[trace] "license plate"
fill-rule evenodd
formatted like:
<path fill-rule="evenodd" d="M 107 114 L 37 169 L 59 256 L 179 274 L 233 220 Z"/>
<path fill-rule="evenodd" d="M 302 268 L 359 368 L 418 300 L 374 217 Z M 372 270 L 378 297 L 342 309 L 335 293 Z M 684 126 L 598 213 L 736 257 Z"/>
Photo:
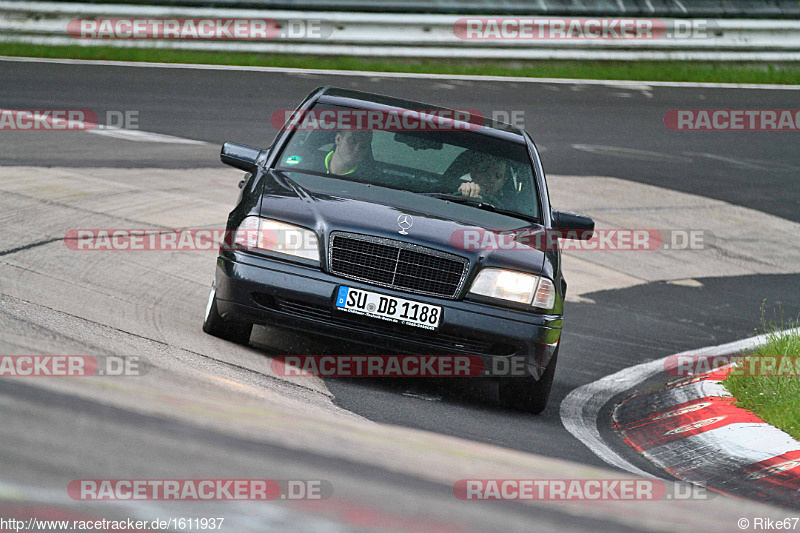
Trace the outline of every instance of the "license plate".
<path fill-rule="evenodd" d="M 340 286 L 336 297 L 335 306 L 339 310 L 383 320 L 422 328 L 434 331 L 440 323 L 442 311 L 440 306 L 431 305 L 424 303 L 344 286 Z"/>

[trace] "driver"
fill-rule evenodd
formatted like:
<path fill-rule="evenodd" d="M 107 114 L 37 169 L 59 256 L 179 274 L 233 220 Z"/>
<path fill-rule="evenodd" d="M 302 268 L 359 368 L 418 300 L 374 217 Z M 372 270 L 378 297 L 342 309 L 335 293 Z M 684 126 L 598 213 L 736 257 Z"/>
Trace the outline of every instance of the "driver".
<path fill-rule="evenodd" d="M 463 182 L 459 187 L 458 192 L 464 196 L 486 200 L 494 204 L 501 204 L 512 191 L 508 191 L 506 186 L 508 182 L 507 163 L 505 159 L 484 153 L 475 153 L 470 163 L 470 172 L 460 178 Z"/>

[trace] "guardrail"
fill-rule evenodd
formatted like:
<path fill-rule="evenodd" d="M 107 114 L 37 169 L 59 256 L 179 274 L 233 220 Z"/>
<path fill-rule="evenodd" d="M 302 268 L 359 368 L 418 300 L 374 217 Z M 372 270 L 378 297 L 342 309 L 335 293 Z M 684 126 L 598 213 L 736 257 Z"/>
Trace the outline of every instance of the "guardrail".
<path fill-rule="evenodd" d="M 471 0 L 124 0 L 128 4 L 172 5 L 243 8 L 330 11 L 344 11 L 393 13 L 494 14 L 535 16 L 614 17 L 749 18 L 800 18 L 800 4 L 795 0 L 718 0 L 708 1 L 686 0 Z M 86 3 L 103 3 L 103 0 L 82 0 Z"/>
<path fill-rule="evenodd" d="M 800 20 L 702 19 L 646 19 L 669 28 L 690 24 L 695 31 L 683 36 L 676 32 L 656 38 L 638 39 L 552 38 L 466 39 L 463 29 L 465 18 L 478 19 L 456 15 L 442 15 L 297 11 L 69 3 L 0 1 L 0 41 L 52 45 L 111 46 L 241 52 L 386 57 L 458 58 L 522 60 L 661 60 L 791 62 L 800 61 Z M 278 31 L 268 38 L 236 40 L 174 39 L 82 39 L 68 31 L 69 22 L 78 19 L 271 19 Z"/>

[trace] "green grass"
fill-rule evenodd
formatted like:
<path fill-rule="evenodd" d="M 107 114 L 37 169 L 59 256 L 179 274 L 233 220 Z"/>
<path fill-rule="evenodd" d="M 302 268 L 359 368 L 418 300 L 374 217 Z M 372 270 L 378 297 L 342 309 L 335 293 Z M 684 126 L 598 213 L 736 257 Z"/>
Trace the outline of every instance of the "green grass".
<path fill-rule="evenodd" d="M 398 72 L 563 78 L 629 80 L 646 81 L 682 81 L 736 83 L 800 84 L 800 65 L 794 64 L 781 65 L 675 62 L 528 61 L 429 59 L 369 59 L 357 57 L 311 56 L 247 53 L 209 52 L 163 49 L 152 49 L 82 46 L 48 46 L 17 43 L 0 43 L 0 55 L 31 57 L 211 64 L 379 71 L 384 72 Z"/>
<path fill-rule="evenodd" d="M 742 371 L 742 375 L 730 375 L 723 383 L 736 399 L 736 405 L 751 411 L 767 422 L 800 440 L 800 373 L 784 376 L 751 376 Z M 794 360 L 793 368 L 797 370 L 800 365 L 800 334 L 781 334 L 780 331 L 787 328 L 770 323 L 764 328 L 768 335 L 768 342 L 754 350 L 752 356 L 792 356 Z M 748 364 L 746 358 L 738 367 Z M 790 327 L 798 328 L 799 322 Z"/>

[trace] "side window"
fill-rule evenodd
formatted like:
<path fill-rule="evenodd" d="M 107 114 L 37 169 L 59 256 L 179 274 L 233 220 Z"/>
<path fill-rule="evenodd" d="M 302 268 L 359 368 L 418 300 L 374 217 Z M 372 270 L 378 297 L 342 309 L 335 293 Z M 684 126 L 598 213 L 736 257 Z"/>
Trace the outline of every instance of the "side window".
<path fill-rule="evenodd" d="M 315 170 L 320 170 L 326 154 L 333 150 L 335 133 L 331 131 L 297 131 L 288 146 L 284 151 L 280 159 L 276 162 L 277 166 L 285 168 L 301 168 Z"/>

